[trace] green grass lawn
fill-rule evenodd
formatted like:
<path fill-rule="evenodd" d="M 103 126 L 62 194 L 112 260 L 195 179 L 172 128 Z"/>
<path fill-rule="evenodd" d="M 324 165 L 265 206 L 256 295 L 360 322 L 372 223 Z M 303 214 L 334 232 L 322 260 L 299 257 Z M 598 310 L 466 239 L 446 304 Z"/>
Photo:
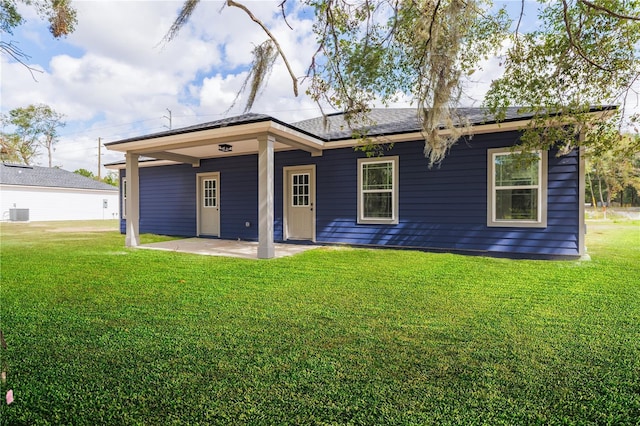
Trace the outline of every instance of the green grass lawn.
<path fill-rule="evenodd" d="M 114 231 L 96 231 L 86 224 L 57 233 L 53 224 L 1 225 L 1 324 L 8 346 L 1 358 L 9 373 L 1 394 L 13 388 L 16 400 L 11 406 L 0 401 L 0 422 L 7 425 L 65 424 L 69 425 L 266 424 L 492 424 L 640 424 L 640 222 L 590 224 L 587 242 L 593 261 L 527 261 L 405 251 L 322 248 L 279 260 L 257 261 L 127 249 L 114 221 L 108 222 Z"/>

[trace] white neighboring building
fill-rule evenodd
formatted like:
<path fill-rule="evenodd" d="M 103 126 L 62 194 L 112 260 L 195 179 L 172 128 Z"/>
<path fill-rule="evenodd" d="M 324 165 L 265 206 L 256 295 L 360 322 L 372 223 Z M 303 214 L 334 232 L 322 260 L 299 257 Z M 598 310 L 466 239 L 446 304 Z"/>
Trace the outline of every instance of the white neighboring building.
<path fill-rule="evenodd" d="M 118 188 L 62 169 L 1 163 L 0 172 L 0 190 L 1 214 L 0 221 L 45 221 L 115 219 L 119 218 L 119 195 Z"/>

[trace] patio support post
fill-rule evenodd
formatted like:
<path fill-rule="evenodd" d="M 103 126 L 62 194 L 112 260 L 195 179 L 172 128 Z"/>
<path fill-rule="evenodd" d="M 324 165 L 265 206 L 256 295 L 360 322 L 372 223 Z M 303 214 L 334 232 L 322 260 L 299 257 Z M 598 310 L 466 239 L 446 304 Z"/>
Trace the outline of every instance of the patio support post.
<path fill-rule="evenodd" d="M 126 216 L 125 220 L 126 226 L 126 230 L 125 247 L 135 247 L 139 245 L 139 159 L 139 155 L 127 152 L 126 155 L 126 204 Z"/>
<path fill-rule="evenodd" d="M 258 227 L 258 232 L 259 240 L 257 257 L 260 259 L 266 259 L 273 258 L 275 254 L 274 243 L 274 148 L 275 138 L 270 135 L 258 136 Z"/>

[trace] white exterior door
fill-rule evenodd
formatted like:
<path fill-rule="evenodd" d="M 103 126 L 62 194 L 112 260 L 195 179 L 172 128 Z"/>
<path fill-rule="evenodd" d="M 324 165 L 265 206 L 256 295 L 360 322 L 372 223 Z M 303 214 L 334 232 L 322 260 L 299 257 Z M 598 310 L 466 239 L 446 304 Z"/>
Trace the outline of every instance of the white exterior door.
<path fill-rule="evenodd" d="M 301 240 L 315 240 L 315 165 L 307 166 L 289 167 L 284 169 L 284 180 L 285 184 L 284 193 L 284 209 L 285 213 L 284 228 L 284 239 Z"/>
<path fill-rule="evenodd" d="M 219 236 L 220 220 L 220 200 L 219 173 L 211 173 L 207 174 L 199 174 L 197 186 L 198 188 L 198 235 L 209 236 Z"/>

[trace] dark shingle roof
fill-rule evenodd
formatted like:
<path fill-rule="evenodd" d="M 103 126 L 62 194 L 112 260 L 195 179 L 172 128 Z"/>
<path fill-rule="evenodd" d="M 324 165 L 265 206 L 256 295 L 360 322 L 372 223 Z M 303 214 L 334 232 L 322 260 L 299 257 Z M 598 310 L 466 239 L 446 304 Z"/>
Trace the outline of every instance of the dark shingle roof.
<path fill-rule="evenodd" d="M 174 129 L 156 133 L 124 139 L 104 144 L 105 146 L 156 138 L 194 132 L 199 131 L 225 127 L 273 120 L 278 121 L 270 116 L 264 114 L 248 113 L 238 116 L 230 117 L 210 122 L 202 123 L 186 127 Z"/>
<path fill-rule="evenodd" d="M 34 166 L 30 166 L 2 163 L 0 170 L 0 184 L 7 185 L 25 186 L 48 187 L 112 191 L 118 191 L 118 188 L 62 169 Z"/>
<path fill-rule="evenodd" d="M 366 123 L 362 123 L 367 129 L 368 136 L 377 136 L 416 132 L 420 131 L 421 127 L 418 117 L 418 110 L 414 108 L 381 108 L 368 110 Z M 344 113 L 328 114 L 326 120 L 322 117 L 318 117 L 291 124 L 302 130 L 313 134 L 328 141 L 334 140 L 351 139 L 352 132 L 344 118 Z M 457 108 L 454 115 L 455 125 L 464 125 L 467 120 L 468 124 L 475 125 L 496 123 L 495 119 L 487 115 L 483 108 Z M 531 118 L 533 114 L 520 112 L 520 107 L 512 107 L 507 109 L 505 117 L 503 121 L 524 120 Z"/>
<path fill-rule="evenodd" d="M 353 138 L 353 132 L 344 118 L 344 113 L 329 114 L 325 117 L 321 116 L 293 123 L 287 123 L 265 114 L 248 113 L 242 115 L 172 130 L 129 138 L 104 144 L 107 146 L 168 136 L 239 125 L 268 121 L 272 121 L 325 141 L 333 141 L 349 139 Z M 354 126 L 366 131 L 368 136 L 385 136 L 422 131 L 416 108 L 374 108 L 367 112 L 367 121 L 360 126 L 354 122 Z M 455 108 L 453 116 L 455 126 L 462 126 L 468 124 L 472 125 L 491 124 L 497 123 L 496 118 L 489 115 L 484 108 L 469 108 Z M 534 115 L 528 108 L 516 107 L 509 107 L 499 122 L 511 122 L 531 119 Z M 591 112 L 615 109 L 615 106 L 592 107 Z"/>

